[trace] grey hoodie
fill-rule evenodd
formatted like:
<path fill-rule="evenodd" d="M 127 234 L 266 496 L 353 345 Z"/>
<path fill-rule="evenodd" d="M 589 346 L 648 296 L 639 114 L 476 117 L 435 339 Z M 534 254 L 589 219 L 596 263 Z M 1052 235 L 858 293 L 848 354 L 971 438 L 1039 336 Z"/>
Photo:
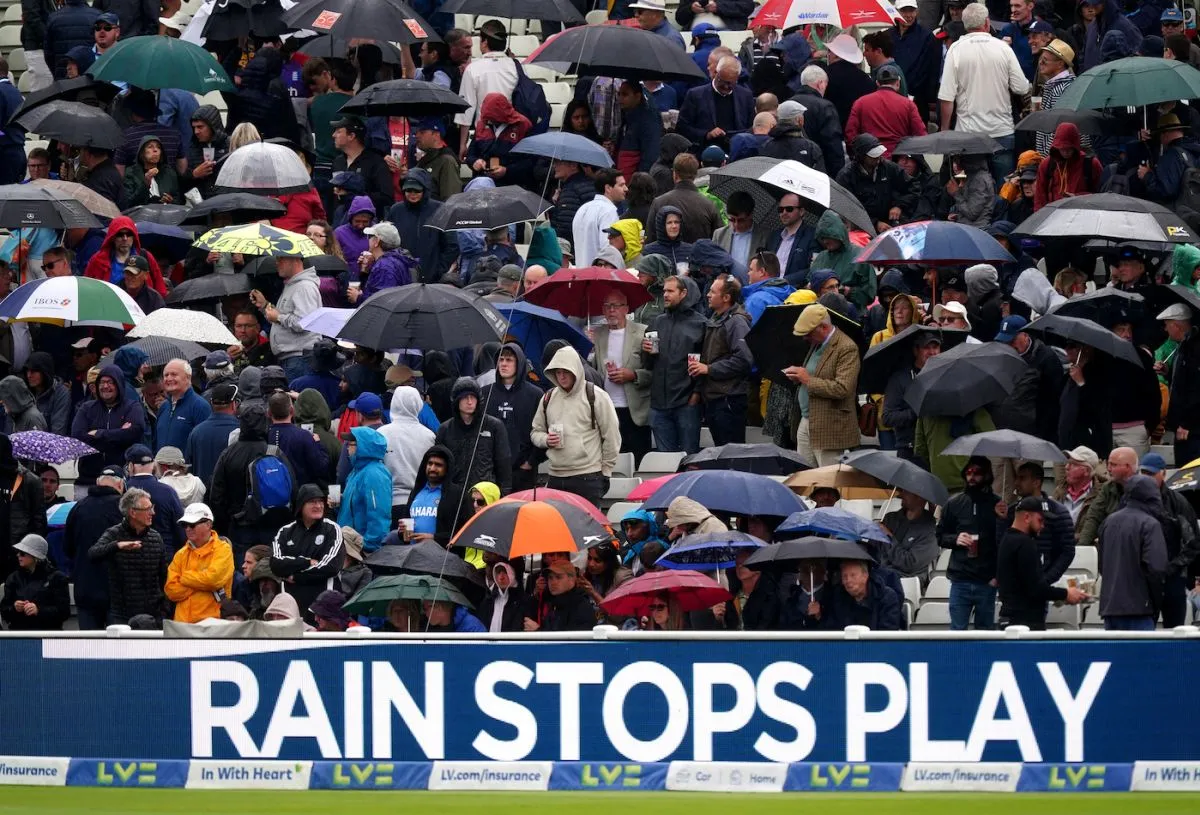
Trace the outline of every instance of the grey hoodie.
<path fill-rule="evenodd" d="M 0 401 L 3 405 L 5 413 L 3 421 L 0 425 L 0 431 L 7 433 L 19 432 L 31 430 L 46 430 L 48 426 L 46 420 L 36 406 L 36 400 L 26 384 L 19 376 L 10 375 L 0 380 Z"/>
<path fill-rule="evenodd" d="M 598 473 L 611 477 L 620 450 L 621 438 L 616 412 L 611 399 L 602 387 L 592 386 L 592 400 L 588 396 L 583 360 L 573 347 L 564 347 L 557 352 L 546 369 L 547 376 L 553 378 L 555 370 L 566 370 L 575 376 L 575 382 L 569 392 L 557 386 L 550 390 L 535 412 L 530 437 L 535 446 L 547 450 L 550 474 L 559 478 Z M 547 440 L 549 425 L 563 425 L 562 447 L 548 448 Z"/>
<path fill-rule="evenodd" d="M 385 437 L 388 447 L 383 461 L 392 476 L 392 506 L 407 505 L 420 464 L 425 453 L 434 443 L 435 434 L 419 421 L 418 416 L 423 406 L 423 401 L 418 391 L 410 386 L 397 387 L 393 394 L 390 407 L 390 423 L 376 429 Z"/>
<path fill-rule="evenodd" d="M 304 354 L 320 339 L 320 335 L 300 328 L 299 320 L 322 306 L 317 272 L 311 268 L 305 268 L 302 272 L 286 281 L 276 306 L 279 313 L 278 322 L 271 327 L 270 342 L 272 351 L 279 360 Z"/>

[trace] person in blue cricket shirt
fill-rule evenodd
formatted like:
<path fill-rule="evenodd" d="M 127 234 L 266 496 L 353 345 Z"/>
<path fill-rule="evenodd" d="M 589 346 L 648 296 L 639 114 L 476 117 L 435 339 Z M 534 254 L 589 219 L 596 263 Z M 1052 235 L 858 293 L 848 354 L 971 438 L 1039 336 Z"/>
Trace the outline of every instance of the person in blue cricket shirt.
<path fill-rule="evenodd" d="M 414 521 L 411 534 L 404 530 L 405 543 L 414 543 L 444 537 L 447 541 L 452 534 L 457 508 L 451 505 L 459 492 L 448 480 L 448 473 L 454 458 L 448 448 L 435 444 L 425 454 L 418 469 L 408 506 L 408 516 Z"/>

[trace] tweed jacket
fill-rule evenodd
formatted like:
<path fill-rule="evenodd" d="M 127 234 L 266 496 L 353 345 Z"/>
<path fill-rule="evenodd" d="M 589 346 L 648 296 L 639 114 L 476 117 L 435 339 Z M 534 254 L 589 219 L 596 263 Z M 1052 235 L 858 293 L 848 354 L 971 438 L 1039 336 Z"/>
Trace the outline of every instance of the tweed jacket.
<path fill-rule="evenodd" d="M 625 345 L 621 366 L 632 370 L 636 376 L 635 380 L 624 384 L 624 391 L 631 417 L 635 425 L 643 427 L 648 425 L 650 410 L 650 395 L 651 371 L 644 366 L 641 348 L 647 326 L 630 319 L 626 321 L 625 336 Z M 594 353 L 592 363 L 602 376 L 606 376 L 605 365 L 609 335 L 608 326 L 601 326 L 594 331 Z"/>
<path fill-rule="evenodd" d="M 813 450 L 840 450 L 855 448 L 861 439 L 857 419 L 857 380 L 861 364 L 858 347 L 854 340 L 840 330 L 834 332 L 808 385 L 809 399 L 809 429 L 810 443 Z"/>

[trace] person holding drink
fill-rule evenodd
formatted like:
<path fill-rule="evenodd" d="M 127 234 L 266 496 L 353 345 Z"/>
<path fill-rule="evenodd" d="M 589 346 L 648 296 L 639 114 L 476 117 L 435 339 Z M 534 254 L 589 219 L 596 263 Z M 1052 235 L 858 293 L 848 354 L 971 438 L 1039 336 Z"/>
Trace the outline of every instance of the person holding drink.
<path fill-rule="evenodd" d="M 1041 535 L 1046 522 L 1045 516 L 1051 512 L 1050 501 L 1043 497 L 1027 496 L 1016 505 L 1012 527 L 1005 534 L 999 545 L 997 559 L 997 574 L 1001 603 L 1000 626 L 1024 625 L 1033 630 L 1046 630 L 1047 603 L 1054 601 L 1075 605 L 1089 599 L 1088 594 L 1071 583 L 1065 588 L 1056 587 L 1047 578 L 1042 566 L 1036 539 Z"/>
<path fill-rule="evenodd" d="M 992 489 L 993 475 L 990 461 L 984 456 L 971 456 L 962 470 L 965 489 L 947 502 L 937 529 L 939 546 L 951 550 L 948 574 L 951 585 L 949 604 L 952 630 L 966 630 L 974 612 L 976 630 L 989 630 L 994 628 L 995 615 L 998 524 L 1005 522 L 1007 508 Z"/>

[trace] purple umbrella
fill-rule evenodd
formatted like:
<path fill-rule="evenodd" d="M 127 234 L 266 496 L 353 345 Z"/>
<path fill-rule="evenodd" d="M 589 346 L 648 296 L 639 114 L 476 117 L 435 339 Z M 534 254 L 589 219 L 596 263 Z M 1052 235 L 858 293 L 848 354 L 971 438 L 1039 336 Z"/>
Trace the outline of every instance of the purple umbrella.
<path fill-rule="evenodd" d="M 84 443 L 73 438 L 62 436 L 44 431 L 35 431 L 16 432 L 10 436 L 13 454 L 16 458 L 54 464 L 59 464 L 85 456 L 97 453 L 98 451 Z"/>

